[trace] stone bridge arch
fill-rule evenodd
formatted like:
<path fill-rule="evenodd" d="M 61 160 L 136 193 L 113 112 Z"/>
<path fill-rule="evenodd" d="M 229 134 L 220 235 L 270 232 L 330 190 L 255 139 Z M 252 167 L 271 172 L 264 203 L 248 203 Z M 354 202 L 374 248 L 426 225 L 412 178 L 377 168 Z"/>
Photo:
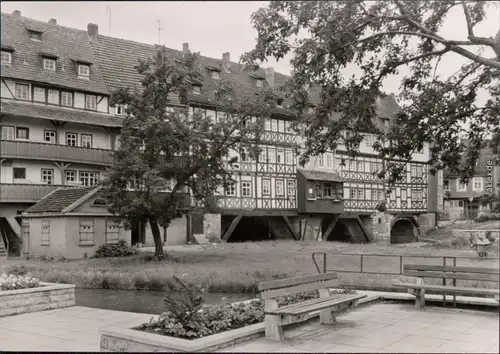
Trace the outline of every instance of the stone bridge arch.
<path fill-rule="evenodd" d="M 390 225 L 390 244 L 396 244 L 409 243 L 418 241 L 420 234 L 420 225 L 416 217 L 412 215 L 405 215 L 400 214 L 392 217 Z"/>

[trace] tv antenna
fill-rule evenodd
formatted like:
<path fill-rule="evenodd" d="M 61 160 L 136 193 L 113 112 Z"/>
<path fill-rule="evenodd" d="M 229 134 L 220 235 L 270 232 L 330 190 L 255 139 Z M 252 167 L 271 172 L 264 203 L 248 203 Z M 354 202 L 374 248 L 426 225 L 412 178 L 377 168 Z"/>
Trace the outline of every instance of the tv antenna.
<path fill-rule="evenodd" d="M 109 32 L 109 36 L 111 36 L 111 11 L 112 11 L 111 7 L 107 5 L 108 17 Z"/>
<path fill-rule="evenodd" d="M 158 45 L 162 44 L 161 43 L 161 32 L 163 29 L 161 26 L 161 22 L 158 18 L 156 21 L 158 25 Z"/>

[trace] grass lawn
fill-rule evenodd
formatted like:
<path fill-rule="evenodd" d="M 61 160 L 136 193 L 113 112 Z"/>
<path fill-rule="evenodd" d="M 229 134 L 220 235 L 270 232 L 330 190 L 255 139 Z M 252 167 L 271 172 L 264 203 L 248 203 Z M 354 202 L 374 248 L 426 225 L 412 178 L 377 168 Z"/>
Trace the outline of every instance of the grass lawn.
<path fill-rule="evenodd" d="M 0 260 L 0 273 L 14 267 L 25 266 L 31 273 L 42 281 L 72 283 L 78 287 L 87 288 L 141 289 L 156 290 L 165 290 L 172 289 L 172 275 L 176 274 L 188 284 L 195 285 L 210 292 L 255 292 L 257 284 L 262 281 L 318 273 L 311 259 L 312 252 L 340 252 L 364 254 L 363 265 L 364 271 L 376 272 L 399 272 L 400 257 L 378 257 L 374 254 L 393 255 L 403 255 L 403 263 L 442 264 L 442 258 L 419 260 L 416 256 L 446 256 L 469 257 L 457 259 L 457 265 L 462 266 L 470 265 L 488 267 L 499 267 L 498 252 L 490 252 L 488 259 L 479 259 L 476 252 L 471 250 L 437 249 L 431 247 L 399 246 L 378 246 L 374 244 L 359 245 L 330 242 L 268 241 L 264 242 L 233 244 L 220 244 L 213 248 L 204 248 L 200 246 L 189 246 L 175 247 L 169 251 L 169 261 L 148 261 L 143 254 L 121 258 L 47 262 L 31 260 Z M 358 287 L 387 288 L 395 281 L 404 280 L 404 277 L 375 274 L 344 273 L 340 271 L 339 276 L 342 285 L 354 288 Z M 360 257 L 356 255 L 331 255 L 327 256 L 328 270 L 345 270 L 360 271 Z M 458 280 L 458 285 L 466 285 L 479 286 L 479 282 L 472 283 Z M 499 287 L 496 283 L 483 283 L 488 287 Z"/>

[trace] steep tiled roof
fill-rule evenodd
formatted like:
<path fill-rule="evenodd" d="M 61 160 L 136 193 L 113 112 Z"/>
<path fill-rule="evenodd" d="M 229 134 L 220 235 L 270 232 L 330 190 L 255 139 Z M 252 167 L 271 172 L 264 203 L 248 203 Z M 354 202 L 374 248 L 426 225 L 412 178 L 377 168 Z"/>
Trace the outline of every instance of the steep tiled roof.
<path fill-rule="evenodd" d="M 5 99 L 1 99 L 1 113 L 20 117 L 31 117 L 43 119 L 59 121 L 93 125 L 105 127 L 121 127 L 123 122 L 123 118 L 106 114 L 99 113 L 47 105 Z"/>
<path fill-rule="evenodd" d="M 60 212 L 96 188 L 97 187 L 61 187 L 49 194 L 34 205 L 30 207 L 23 212 L 27 213 L 59 212 Z"/>
<path fill-rule="evenodd" d="M 2 77 L 7 77 L 27 80 L 98 93 L 108 93 L 98 65 L 93 53 L 86 31 L 79 30 L 42 22 L 15 15 L 1 13 L 1 40 L 2 46 L 6 45 L 15 48 L 12 57 L 12 64 L 8 65 L 2 64 Z M 91 63 L 90 80 L 77 78 L 75 60 L 81 60 Z M 57 56 L 56 71 L 42 70 L 41 52 Z M 35 41 L 29 38 L 28 28 L 43 32 L 41 42 Z"/>

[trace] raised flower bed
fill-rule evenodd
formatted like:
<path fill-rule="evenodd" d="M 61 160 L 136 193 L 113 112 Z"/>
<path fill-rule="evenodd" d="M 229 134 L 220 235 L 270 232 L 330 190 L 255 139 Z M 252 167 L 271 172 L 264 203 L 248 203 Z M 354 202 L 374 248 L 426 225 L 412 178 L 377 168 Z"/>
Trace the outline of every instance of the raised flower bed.
<path fill-rule="evenodd" d="M 64 284 L 56 284 L 40 282 L 36 278 L 26 275 L 2 274 L 0 277 L 0 317 L 24 313 L 36 312 L 50 309 L 73 306 L 75 306 L 74 285 Z"/>
<path fill-rule="evenodd" d="M 264 302 L 258 298 L 237 303 L 214 306 L 205 306 L 198 309 L 195 314 L 190 314 L 186 306 L 168 306 L 172 311 L 161 315 L 147 323 L 142 324 L 134 328 L 116 328 L 101 329 L 101 351 L 122 352 L 150 352 L 154 351 L 171 352 L 177 352 L 216 351 L 223 348 L 264 335 Z M 318 297 L 318 293 L 308 293 L 297 296 L 287 296 L 278 300 L 280 306 L 312 298 Z M 189 298 L 183 305 L 188 304 Z M 196 308 L 196 305 L 187 307 Z M 187 314 L 183 319 L 183 313 Z"/>

